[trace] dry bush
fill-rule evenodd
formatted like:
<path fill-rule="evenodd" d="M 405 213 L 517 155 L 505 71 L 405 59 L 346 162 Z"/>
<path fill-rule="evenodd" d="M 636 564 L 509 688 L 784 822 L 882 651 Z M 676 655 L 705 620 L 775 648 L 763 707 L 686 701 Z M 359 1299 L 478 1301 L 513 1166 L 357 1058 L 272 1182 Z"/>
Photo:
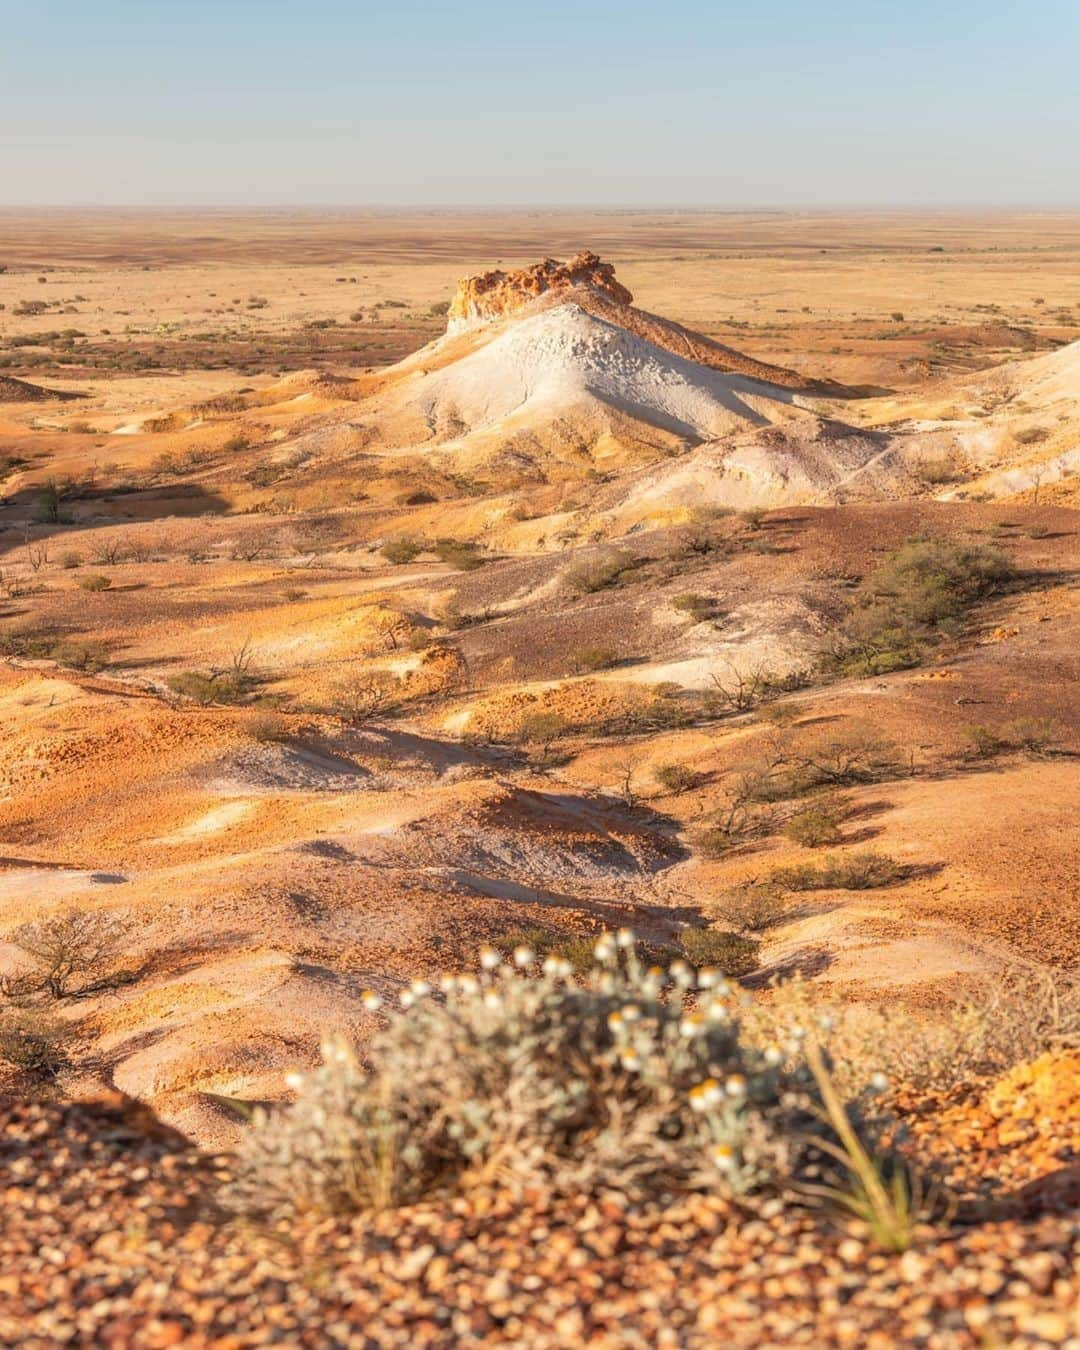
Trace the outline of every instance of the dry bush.
<path fill-rule="evenodd" d="M 668 792 L 678 795 L 692 790 L 703 782 L 703 775 L 680 762 L 674 762 L 657 767 L 653 774 L 655 781 Z"/>
<path fill-rule="evenodd" d="M 382 556 L 394 565 L 398 565 L 410 563 L 423 551 L 424 545 L 418 540 L 410 536 L 402 536 L 386 541 L 380 550 Z"/>
<path fill-rule="evenodd" d="M 800 1160 L 802 1132 L 808 1125 L 810 1080 L 804 1066 L 783 1067 L 773 1054 L 744 1044 L 732 991 L 714 971 L 699 981 L 684 961 L 668 972 L 646 970 L 632 946 L 605 934 L 596 945 L 596 964 L 581 977 L 562 958 L 548 957 L 536 972 L 534 950 L 515 951 L 516 972 L 492 949 L 481 954 L 482 974 L 445 978 L 440 998 L 421 980 L 403 992 L 404 1007 L 374 1039 L 367 1071 L 344 1041 L 325 1046 L 323 1065 L 300 1079 L 296 1103 L 271 1113 L 260 1111 L 241 1145 L 234 1204 L 257 1215 L 286 1216 L 298 1212 L 342 1213 L 408 1202 L 431 1192 L 494 1178 L 512 1186 L 538 1185 L 573 1196 L 614 1190 L 641 1201 L 691 1187 L 742 1196 L 781 1184 Z M 703 986 L 693 1007 L 687 997 L 696 983 Z"/>
<path fill-rule="evenodd" d="M 433 550 L 440 561 L 457 570 L 471 571 L 482 567 L 486 561 L 478 545 L 472 542 L 444 539 L 437 542 Z"/>
<path fill-rule="evenodd" d="M 110 589 L 112 585 L 111 579 L 103 574 L 88 574 L 77 579 L 77 585 L 85 591 L 98 593 Z"/>
<path fill-rule="evenodd" d="M 714 617 L 716 610 L 716 603 L 713 598 L 703 594 L 695 593 L 683 593 L 672 598 L 671 605 L 677 610 L 688 615 L 696 624 Z"/>
<path fill-rule="evenodd" d="M 110 912 L 69 909 L 51 917 L 22 924 L 8 935 L 8 939 L 30 963 L 28 968 L 9 978 L 0 990 L 9 997 L 44 995 L 56 1000 L 82 997 L 118 987 L 132 977 L 121 962 L 127 943 L 134 928 L 134 922 L 126 915 Z"/>
<path fill-rule="evenodd" d="M 41 1010 L 15 1007 L 0 1012 L 0 1061 L 35 1079 L 54 1079 L 69 1064 L 69 1049 L 74 1036 L 68 1024 Z"/>
<path fill-rule="evenodd" d="M 596 558 L 582 562 L 564 572 L 564 580 L 571 589 L 581 594 L 595 593 L 624 581 L 637 564 L 634 555 L 625 550 L 616 550 Z"/>
<path fill-rule="evenodd" d="M 241 702 L 251 694 L 253 679 L 242 672 L 203 672 L 191 670 L 168 677 L 166 683 L 171 691 L 202 706 L 210 706 L 216 704 L 235 704 Z"/>
<path fill-rule="evenodd" d="M 838 1084 L 845 1093 L 857 1091 L 876 1074 L 884 1074 L 891 1084 L 951 1094 L 958 1086 L 1000 1074 L 1051 1051 L 1080 1048 L 1080 979 L 1072 972 L 1026 966 L 995 975 L 981 975 L 976 988 L 941 1008 L 913 1010 L 902 1003 L 835 1005 L 814 985 L 799 978 L 776 986 L 766 1001 L 754 1003 L 744 1014 L 748 1037 L 763 1045 L 787 1038 L 793 1028 L 807 1029 L 823 1021 L 830 1026 L 829 1038 Z"/>
<path fill-rule="evenodd" d="M 376 670 L 364 672 L 351 676 L 339 684 L 335 692 L 333 710 L 335 714 L 353 725 L 360 725 L 376 716 L 390 712 L 400 704 L 402 693 L 402 681 L 390 672 Z"/>

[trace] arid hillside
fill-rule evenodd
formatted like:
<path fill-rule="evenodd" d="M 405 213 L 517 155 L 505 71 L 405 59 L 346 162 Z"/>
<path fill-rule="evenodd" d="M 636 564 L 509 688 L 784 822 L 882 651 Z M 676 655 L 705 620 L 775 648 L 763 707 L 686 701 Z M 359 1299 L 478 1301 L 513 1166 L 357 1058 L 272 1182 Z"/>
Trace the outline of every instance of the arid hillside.
<path fill-rule="evenodd" d="M 1075 217 L 679 213 L 246 215 L 0 214 L 0 1179 L 0 1342 L 24 1345 L 371 1345 L 980 1347 L 1078 1345 L 1080 999 L 1078 995 L 1076 482 L 1080 447 L 1080 234 Z"/>

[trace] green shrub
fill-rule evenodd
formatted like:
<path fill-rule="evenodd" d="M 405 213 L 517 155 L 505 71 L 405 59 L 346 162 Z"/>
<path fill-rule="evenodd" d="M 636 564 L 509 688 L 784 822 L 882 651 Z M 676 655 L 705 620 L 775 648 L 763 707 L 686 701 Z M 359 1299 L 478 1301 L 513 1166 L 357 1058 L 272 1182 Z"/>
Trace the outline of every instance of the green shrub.
<path fill-rule="evenodd" d="M 692 790 L 702 782 L 702 775 L 682 763 L 676 762 L 660 766 L 654 771 L 654 777 L 657 783 L 667 791 L 675 794 L 679 794 Z"/>
<path fill-rule="evenodd" d="M 410 563 L 423 551 L 423 546 L 420 541 L 408 536 L 401 536 L 387 541 L 382 547 L 380 551 L 383 557 L 393 564 L 398 565 Z"/>
<path fill-rule="evenodd" d="M 730 891 L 716 903 L 715 908 L 724 922 L 732 924 L 740 931 L 762 932 L 783 921 L 787 916 L 790 906 L 783 888 L 772 882 L 746 882 Z"/>
<path fill-rule="evenodd" d="M 733 932 L 710 928 L 687 928 L 680 933 L 680 943 L 688 960 L 698 966 L 715 968 L 730 978 L 740 978 L 755 971 L 759 964 L 759 942 Z"/>
<path fill-rule="evenodd" d="M 971 745 L 972 751 L 977 757 L 986 759 L 994 757 L 1006 748 L 1006 741 L 994 730 L 982 724 L 974 724 L 964 728 L 964 735 Z"/>
<path fill-rule="evenodd" d="M 686 614 L 698 623 L 702 622 L 712 617 L 715 612 L 715 602 L 712 597 L 703 594 L 691 593 L 676 595 L 671 602 L 674 608 Z"/>
<path fill-rule="evenodd" d="M 240 702 L 250 694 L 253 683 L 251 679 L 240 672 L 209 673 L 192 670 L 168 677 L 167 684 L 172 692 L 204 706 L 216 704 L 234 704 Z"/>
<path fill-rule="evenodd" d="M 1059 736 L 1059 725 L 1054 719 L 1046 717 L 1024 717 L 1008 722 L 1003 730 L 1008 743 L 1037 754 L 1042 752 Z"/>
<path fill-rule="evenodd" d="M 784 826 L 783 833 L 786 838 L 799 845 L 814 848 L 838 844 L 841 838 L 840 817 L 836 810 L 827 806 L 812 806 L 793 815 Z"/>
<path fill-rule="evenodd" d="M 864 890 L 890 886 L 904 879 L 908 869 L 890 857 L 869 851 L 843 856 L 833 856 L 817 867 L 809 864 L 775 871 L 771 878 L 772 882 L 789 890 L 798 891 L 829 889 Z"/>
<path fill-rule="evenodd" d="M 455 540 L 440 540 L 435 544 L 434 551 L 439 560 L 456 569 L 468 571 L 475 570 L 483 566 L 486 560 L 475 543 Z"/>
<path fill-rule="evenodd" d="M 569 670 L 575 674 L 584 674 L 607 669 L 617 664 L 619 657 L 617 652 L 611 648 L 598 646 L 579 649 L 571 655 L 569 662 Z"/>
<path fill-rule="evenodd" d="M 531 1185 L 578 1197 L 615 1189 L 634 1200 L 662 1200 L 674 1190 L 702 1189 L 735 1197 L 780 1185 L 802 1164 L 811 1082 L 804 1067 L 788 1068 L 743 1040 L 733 992 L 711 972 L 693 1007 L 687 996 L 698 981 L 684 961 L 667 973 L 646 971 L 633 948 L 606 934 L 596 945 L 596 965 L 577 977 L 568 961 L 549 956 L 536 971 L 534 950 L 515 952 L 516 971 L 494 950 L 481 951 L 482 974 L 445 977 L 440 997 L 422 980 L 402 991 L 403 1010 L 392 1014 L 365 1054 L 367 1068 L 344 1040 L 326 1045 L 323 1065 L 298 1079 L 295 1103 L 272 1111 L 258 1110 L 240 1145 L 233 1205 L 261 1216 L 363 1211 L 416 1200 L 439 1187 L 464 1186 L 497 1172 L 502 1184 Z"/>
<path fill-rule="evenodd" d="M 622 581 L 637 564 L 633 555 L 625 550 L 617 550 L 583 562 L 567 570 L 563 577 L 570 588 L 582 594 L 594 593 L 612 586 Z"/>
<path fill-rule="evenodd" d="M 919 664 L 929 642 L 954 634 L 971 605 L 993 593 L 1015 576 L 1015 569 L 1005 554 L 984 544 L 956 544 L 939 539 L 912 539 L 886 558 L 880 567 L 861 583 L 832 659 L 843 673 L 858 676 L 882 674 Z"/>

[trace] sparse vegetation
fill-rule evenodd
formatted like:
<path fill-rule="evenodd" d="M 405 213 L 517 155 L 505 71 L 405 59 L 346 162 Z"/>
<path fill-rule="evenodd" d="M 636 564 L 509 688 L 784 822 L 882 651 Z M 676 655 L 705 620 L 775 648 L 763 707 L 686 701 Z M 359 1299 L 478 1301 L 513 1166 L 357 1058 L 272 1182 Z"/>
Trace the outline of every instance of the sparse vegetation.
<path fill-rule="evenodd" d="M 845 675 L 879 675 L 918 664 L 930 644 L 948 636 L 955 636 L 970 605 L 994 593 L 1015 577 L 1015 569 L 1005 554 L 984 544 L 960 544 L 926 538 L 910 540 L 861 583 L 839 641 L 834 644 L 828 660 Z"/>
<path fill-rule="evenodd" d="M 566 584 L 573 590 L 583 594 L 595 593 L 624 581 L 637 564 L 634 555 L 625 550 L 614 550 L 597 558 L 582 562 L 567 570 L 564 576 Z"/>
<path fill-rule="evenodd" d="M 387 541 L 382 547 L 380 551 L 383 557 L 393 564 L 398 565 L 410 563 L 423 551 L 423 546 L 420 541 L 408 536 L 401 536 Z"/>
<path fill-rule="evenodd" d="M 774 884 L 793 891 L 832 889 L 859 890 L 874 889 L 893 885 L 904 879 L 908 869 L 888 856 L 870 851 L 863 851 L 847 855 L 830 857 L 819 865 L 804 865 L 780 869 L 774 872 L 770 879 Z"/>

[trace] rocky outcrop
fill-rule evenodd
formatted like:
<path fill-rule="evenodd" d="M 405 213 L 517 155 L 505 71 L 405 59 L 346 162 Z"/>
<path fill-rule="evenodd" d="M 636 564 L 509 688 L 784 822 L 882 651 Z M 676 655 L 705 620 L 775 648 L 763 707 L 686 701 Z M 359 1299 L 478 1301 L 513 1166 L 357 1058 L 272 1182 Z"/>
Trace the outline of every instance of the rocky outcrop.
<path fill-rule="evenodd" d="M 493 319 L 512 314 L 545 293 L 579 287 L 588 287 L 619 305 L 630 305 L 633 295 L 615 279 L 613 264 L 601 262 L 599 256 L 587 251 L 578 254 L 565 263 L 550 258 L 530 267 L 510 272 L 495 270 L 462 279 L 449 308 L 448 333 L 455 333 Z"/>

